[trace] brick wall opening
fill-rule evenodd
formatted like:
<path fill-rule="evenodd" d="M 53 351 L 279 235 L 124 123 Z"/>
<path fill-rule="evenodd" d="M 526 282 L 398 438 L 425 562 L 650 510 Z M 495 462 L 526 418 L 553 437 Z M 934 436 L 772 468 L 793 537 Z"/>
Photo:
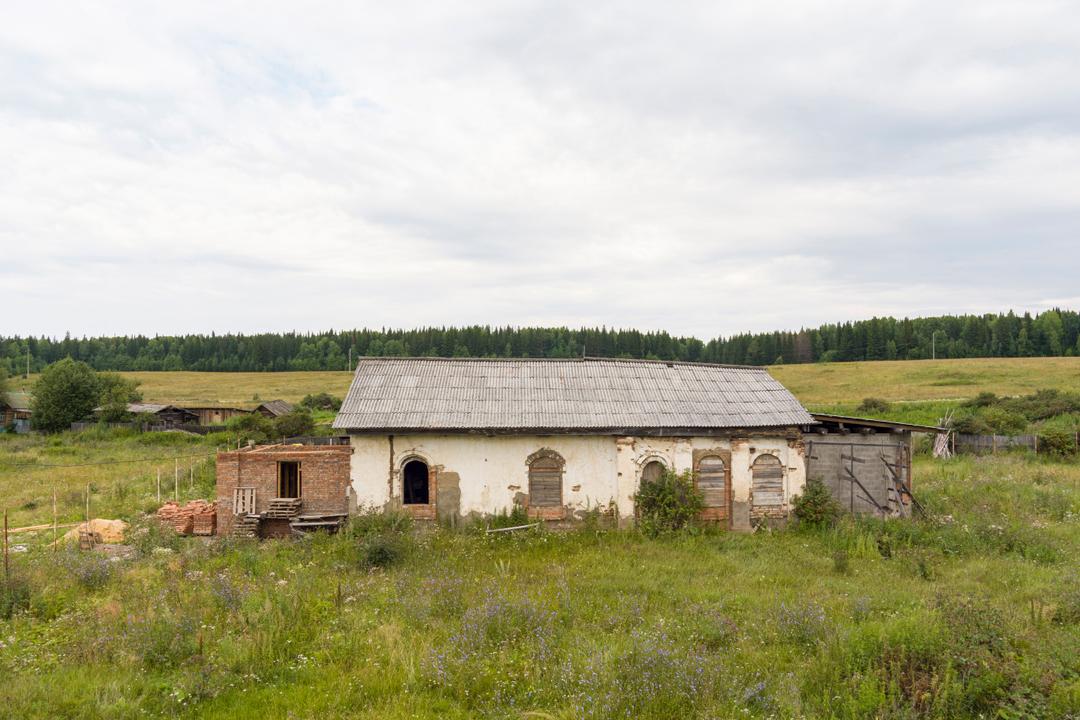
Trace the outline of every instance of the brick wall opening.
<path fill-rule="evenodd" d="M 301 467 L 299 462 L 295 461 L 283 461 L 278 464 L 279 473 L 278 484 L 278 493 L 277 497 L 284 498 L 301 498 Z"/>
<path fill-rule="evenodd" d="M 429 468 L 425 462 L 414 459 L 407 462 L 403 468 L 403 503 L 407 505 L 428 505 L 430 500 L 429 483 Z"/>

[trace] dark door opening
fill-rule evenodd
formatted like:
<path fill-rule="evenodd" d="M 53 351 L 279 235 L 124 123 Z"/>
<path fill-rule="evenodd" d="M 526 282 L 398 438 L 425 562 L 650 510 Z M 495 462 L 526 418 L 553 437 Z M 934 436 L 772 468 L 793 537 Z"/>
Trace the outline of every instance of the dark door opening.
<path fill-rule="evenodd" d="M 403 501 L 405 505 L 416 504 L 429 505 L 429 470 L 427 464 L 419 460 L 411 460 L 404 465 L 403 472 Z"/>
<path fill-rule="evenodd" d="M 301 498 L 300 463 L 295 461 L 279 462 L 278 497 L 283 498 Z"/>

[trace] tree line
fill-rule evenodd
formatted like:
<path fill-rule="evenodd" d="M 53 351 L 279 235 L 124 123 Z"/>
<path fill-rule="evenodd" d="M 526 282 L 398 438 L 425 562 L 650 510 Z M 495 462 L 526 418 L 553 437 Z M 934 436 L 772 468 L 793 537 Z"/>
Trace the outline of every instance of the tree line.
<path fill-rule="evenodd" d="M 204 334 L 148 337 L 144 336 L 63 338 L 0 336 L 0 368 L 11 374 L 24 372 L 28 360 L 32 373 L 66 356 L 84 362 L 99 371 L 165 370 L 232 371 L 340 370 L 364 356 L 517 357 L 569 358 L 583 356 L 655 359 L 754 365 L 869 360 L 992 357 L 1059 356 L 1080 354 L 1080 313 L 1055 308 L 1035 315 L 1008 313 L 897 319 L 890 317 L 823 325 L 817 328 L 736 335 L 705 340 L 658 331 L 645 332 L 631 329 L 549 327 L 433 327 L 409 330 L 367 329 L 310 333 Z"/>

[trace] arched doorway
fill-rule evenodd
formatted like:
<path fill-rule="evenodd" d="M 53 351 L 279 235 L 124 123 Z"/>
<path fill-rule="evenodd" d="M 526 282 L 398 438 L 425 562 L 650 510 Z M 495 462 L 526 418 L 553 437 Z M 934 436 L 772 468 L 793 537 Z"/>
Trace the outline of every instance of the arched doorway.
<path fill-rule="evenodd" d="M 429 476 L 429 466 L 420 459 L 411 459 L 403 465 L 402 480 L 403 504 L 408 505 L 430 505 Z"/>

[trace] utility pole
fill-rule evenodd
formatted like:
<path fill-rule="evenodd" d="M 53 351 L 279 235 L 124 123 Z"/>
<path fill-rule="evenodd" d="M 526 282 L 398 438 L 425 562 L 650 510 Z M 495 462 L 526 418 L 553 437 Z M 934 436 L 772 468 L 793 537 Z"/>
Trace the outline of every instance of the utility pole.
<path fill-rule="evenodd" d="M 30 372 L 30 351 L 29 344 L 27 344 L 26 367 L 26 371 L 23 379 L 28 379 Z"/>
<path fill-rule="evenodd" d="M 939 330 L 934 330 L 932 333 L 932 359 L 936 361 L 936 334 Z"/>

